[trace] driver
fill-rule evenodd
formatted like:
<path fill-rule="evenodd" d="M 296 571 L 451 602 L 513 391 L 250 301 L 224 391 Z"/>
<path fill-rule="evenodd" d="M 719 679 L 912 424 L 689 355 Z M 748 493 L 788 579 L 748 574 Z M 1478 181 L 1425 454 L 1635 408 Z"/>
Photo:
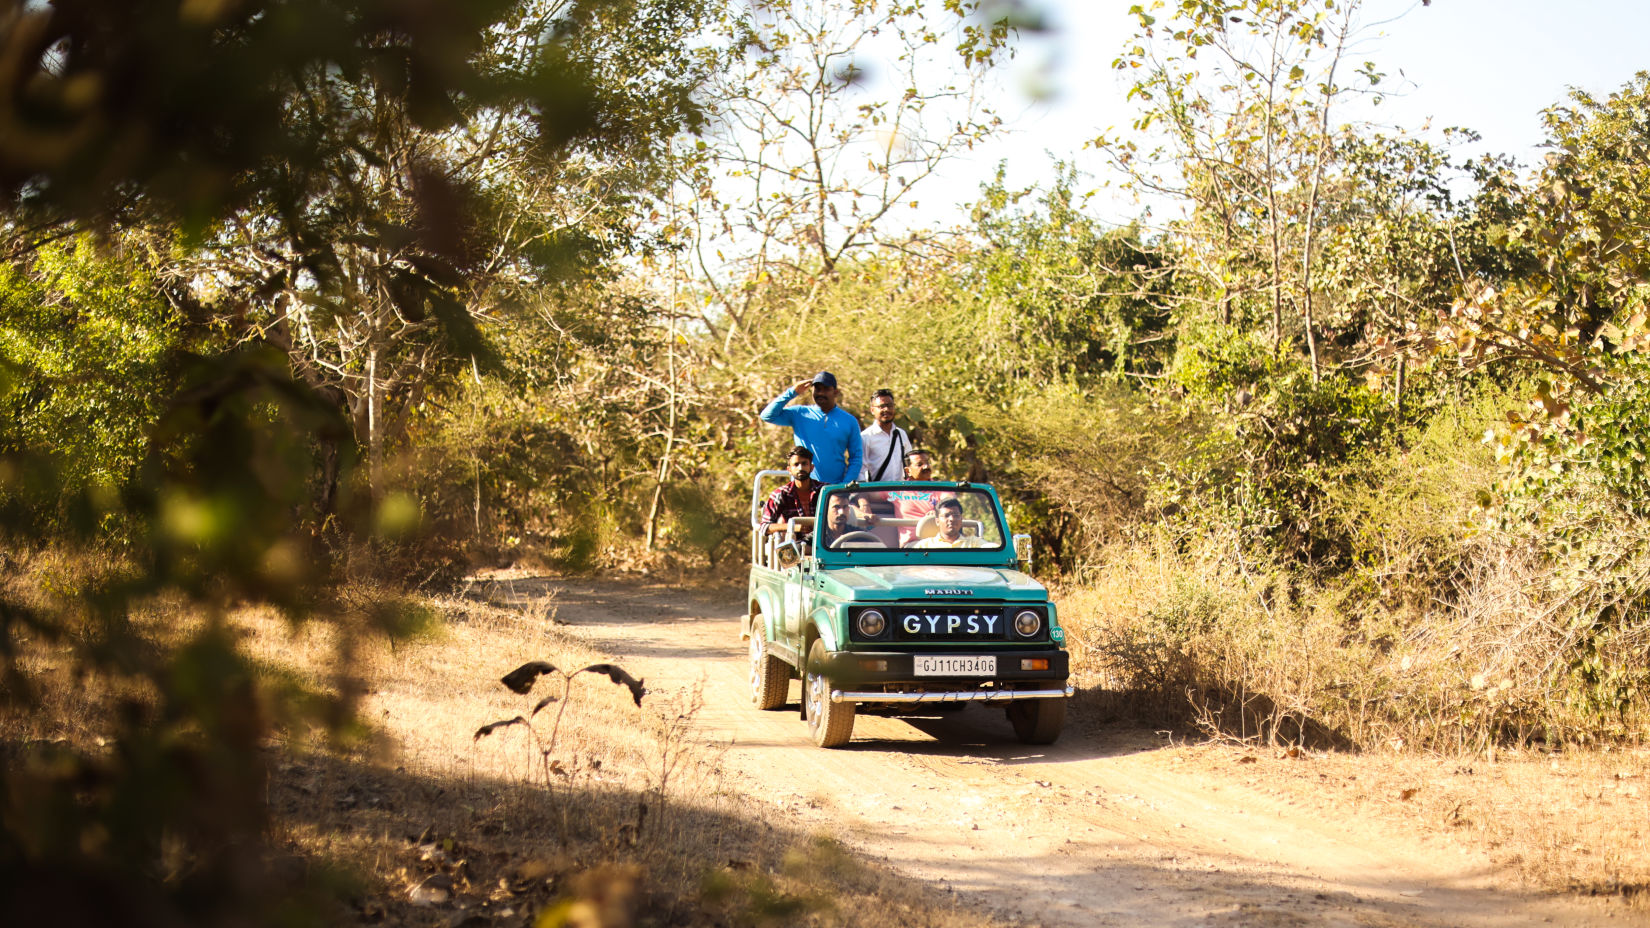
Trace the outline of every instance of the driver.
<path fill-rule="evenodd" d="M 934 509 L 935 522 L 938 530 L 935 535 L 917 541 L 908 547 L 925 549 L 944 548 L 958 549 L 984 547 L 985 543 L 980 537 L 962 534 L 962 503 L 957 499 L 952 497 L 939 500 Z"/>
<path fill-rule="evenodd" d="M 832 547 L 837 538 L 856 529 L 850 524 L 848 499 L 846 493 L 839 492 L 832 495 L 827 503 L 825 527 L 819 533 L 819 543 L 826 548 Z"/>

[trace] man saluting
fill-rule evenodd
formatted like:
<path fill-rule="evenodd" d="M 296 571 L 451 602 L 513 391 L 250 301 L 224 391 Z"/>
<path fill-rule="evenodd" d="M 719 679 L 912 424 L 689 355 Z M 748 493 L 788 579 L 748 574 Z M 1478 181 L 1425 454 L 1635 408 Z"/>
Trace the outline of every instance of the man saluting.
<path fill-rule="evenodd" d="M 863 468 L 863 447 L 859 423 L 855 417 L 837 405 L 838 389 L 833 373 L 821 371 L 812 378 L 800 381 L 780 394 L 761 411 L 761 421 L 792 428 L 796 444 L 806 448 L 812 453 L 814 463 L 812 479 L 822 484 L 837 484 L 858 478 Z M 815 405 L 786 406 L 793 398 L 811 389 Z"/>

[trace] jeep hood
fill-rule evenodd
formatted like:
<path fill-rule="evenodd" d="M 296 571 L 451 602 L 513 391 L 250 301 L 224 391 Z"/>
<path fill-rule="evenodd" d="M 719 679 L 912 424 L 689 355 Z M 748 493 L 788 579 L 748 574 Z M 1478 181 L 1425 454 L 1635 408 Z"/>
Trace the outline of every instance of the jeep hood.
<path fill-rule="evenodd" d="M 842 585 L 853 600 L 868 600 L 948 598 L 1023 600 L 1047 600 L 1047 591 L 1039 582 L 1019 570 L 971 566 L 880 565 L 833 569 L 824 572 L 824 578 Z"/>

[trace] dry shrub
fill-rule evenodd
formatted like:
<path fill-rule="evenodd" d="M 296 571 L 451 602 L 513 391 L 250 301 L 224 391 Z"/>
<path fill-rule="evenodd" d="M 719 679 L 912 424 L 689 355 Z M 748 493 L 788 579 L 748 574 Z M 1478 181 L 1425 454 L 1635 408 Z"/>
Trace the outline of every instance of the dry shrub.
<path fill-rule="evenodd" d="M 1384 612 L 1363 601 L 1353 610 L 1333 587 L 1300 593 L 1281 572 L 1254 573 L 1236 555 L 1192 557 L 1161 543 L 1116 544 L 1096 569 L 1060 594 L 1075 669 L 1085 686 L 1099 689 L 1102 711 L 1160 724 L 1200 728 L 1209 735 L 1323 746 L 1410 748 L 1469 754 L 1532 744 L 1640 740 L 1645 716 L 1643 677 L 1650 625 L 1643 611 L 1600 623 L 1594 601 L 1552 596 L 1554 566 L 1485 535 L 1466 548 L 1459 588 L 1418 616 L 1406 608 Z"/>
<path fill-rule="evenodd" d="M 1201 432 L 1179 418 L 1140 400 L 1138 396 L 1116 383 L 1081 387 L 1058 383 L 1016 393 L 1006 409 L 980 402 L 964 409 L 980 448 L 965 453 L 977 458 L 975 478 L 995 482 L 1015 530 L 1033 534 L 1040 562 L 1064 571 L 1100 562 L 1105 556 L 1106 540 L 1130 531 L 1140 522 L 1148 494 L 1146 475 L 1156 461 L 1177 456 Z M 922 440 L 944 445 L 941 436 Z M 964 475 L 953 463 L 954 476 Z"/>
<path fill-rule="evenodd" d="M 1108 711 L 1155 724 L 1200 728 L 1210 735 L 1337 747 L 1348 743 L 1346 693 L 1359 652 L 1338 647 L 1345 634 L 1325 605 L 1295 600 L 1279 575 L 1253 573 L 1237 556 L 1193 558 L 1173 553 L 1166 545 L 1130 544 L 1116 546 L 1083 584 L 1062 594 L 1062 620 L 1070 629 L 1074 662 L 1081 677 L 1102 688 L 1101 701 Z"/>
<path fill-rule="evenodd" d="M 1326 499 L 1318 514 L 1334 534 L 1347 538 L 1355 556 L 1345 584 L 1358 583 L 1358 597 L 1377 600 L 1377 611 L 1423 613 L 1431 610 L 1437 600 L 1449 597 L 1461 574 L 1468 540 L 1482 516 L 1482 496 L 1501 472 L 1493 451 L 1481 441 L 1486 430 L 1505 422 L 1505 410 L 1516 401 L 1501 391 L 1488 388 L 1455 406 L 1440 410 L 1397 446 L 1366 459 L 1355 460 L 1324 485 Z"/>
<path fill-rule="evenodd" d="M 1569 491 L 1520 524 L 1492 525 L 1484 503 L 1499 467 L 1479 438 L 1507 399 L 1491 389 L 1451 413 L 1438 415 L 1401 447 L 1350 465 L 1317 514 L 1353 545 L 1352 566 L 1334 570 L 1301 566 L 1282 568 L 1257 561 L 1262 542 L 1218 521 L 1121 533 L 1063 595 L 1075 668 L 1100 688 L 1104 711 L 1231 737 L 1474 753 L 1508 746 L 1641 740 L 1650 702 L 1650 529 L 1625 500 L 1576 477 Z"/>
<path fill-rule="evenodd" d="M 1650 653 L 1650 619 L 1643 610 L 1620 610 L 1600 602 L 1598 589 L 1565 580 L 1565 567 L 1498 536 L 1483 536 L 1472 544 L 1457 594 L 1411 634 L 1395 663 L 1391 700 L 1412 707 L 1410 725 L 1396 728 L 1394 737 L 1461 751 L 1488 751 L 1500 745 L 1551 744 L 1641 740 L 1646 713 L 1645 662 Z"/>

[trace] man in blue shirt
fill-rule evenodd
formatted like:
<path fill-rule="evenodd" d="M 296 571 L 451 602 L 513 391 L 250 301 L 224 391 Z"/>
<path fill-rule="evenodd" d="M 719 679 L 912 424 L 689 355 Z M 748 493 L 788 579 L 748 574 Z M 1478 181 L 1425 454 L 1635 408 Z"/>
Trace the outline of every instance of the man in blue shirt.
<path fill-rule="evenodd" d="M 796 444 L 807 448 L 813 453 L 814 465 L 812 479 L 822 484 L 835 484 L 858 478 L 863 466 L 863 448 L 859 422 L 854 416 L 837 406 L 838 387 L 833 373 L 822 371 L 810 379 L 803 380 L 783 392 L 765 407 L 760 414 L 761 421 L 792 428 Z M 793 398 L 811 388 L 815 405 L 786 406 Z"/>

